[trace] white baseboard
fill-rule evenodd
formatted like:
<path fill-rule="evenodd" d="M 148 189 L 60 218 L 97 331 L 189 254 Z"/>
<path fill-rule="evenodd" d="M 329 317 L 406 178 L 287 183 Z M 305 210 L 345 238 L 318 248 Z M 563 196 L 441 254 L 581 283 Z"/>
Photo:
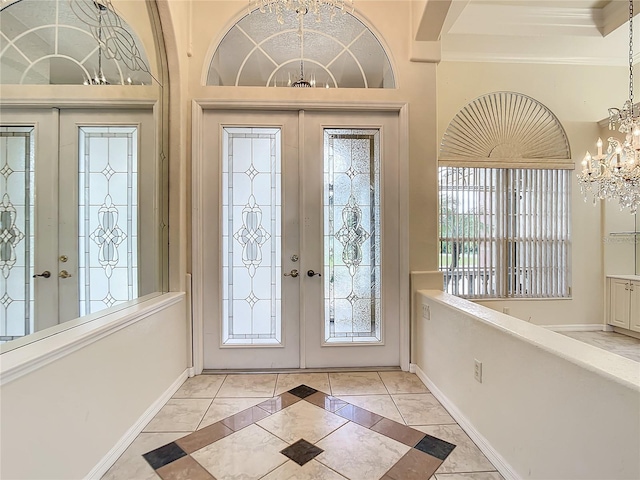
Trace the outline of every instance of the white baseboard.
<path fill-rule="evenodd" d="M 573 331 L 606 331 L 605 324 L 567 324 L 565 325 L 539 325 L 542 327 L 556 332 Z"/>
<path fill-rule="evenodd" d="M 120 439 L 114 446 L 96 465 L 87 475 L 84 479 L 100 479 L 118 459 L 153 418 L 180 387 L 189 376 L 189 369 L 186 369 L 167 389 L 141 416 Z"/>
<path fill-rule="evenodd" d="M 412 364 L 416 374 L 427 387 L 430 391 L 474 442 L 488 459 L 496 468 L 501 475 L 507 480 L 523 480 L 498 452 L 492 447 L 488 441 L 471 423 L 461 412 L 428 377 L 422 369 L 417 364 Z"/>

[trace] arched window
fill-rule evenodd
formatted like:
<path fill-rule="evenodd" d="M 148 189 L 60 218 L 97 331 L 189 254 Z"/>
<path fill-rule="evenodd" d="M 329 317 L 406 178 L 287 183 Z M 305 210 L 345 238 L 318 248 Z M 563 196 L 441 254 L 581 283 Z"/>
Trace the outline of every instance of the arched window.
<path fill-rule="evenodd" d="M 149 70 L 147 58 L 141 43 L 131 28 L 112 9 L 111 2 L 86 0 L 57 0 L 53 1 L 19 0 L 5 6 L 0 12 L 0 84 L 75 84 L 92 83 L 129 84 L 150 84 L 152 80 Z"/>
<path fill-rule="evenodd" d="M 233 26 L 218 45 L 208 70 L 207 85 L 228 86 L 290 86 L 303 77 L 311 86 L 333 88 L 395 88 L 395 79 L 389 58 L 375 34 L 353 14 L 346 12 L 333 15 L 328 11 L 319 23 L 313 14 L 304 15 L 300 22 L 295 12 L 284 11 L 281 25 L 273 14 L 256 10 L 245 16 Z"/>

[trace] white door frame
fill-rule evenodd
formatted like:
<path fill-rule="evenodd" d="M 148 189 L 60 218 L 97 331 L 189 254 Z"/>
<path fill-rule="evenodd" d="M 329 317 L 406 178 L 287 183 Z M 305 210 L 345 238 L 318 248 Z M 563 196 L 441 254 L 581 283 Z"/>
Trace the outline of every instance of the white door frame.
<path fill-rule="evenodd" d="M 410 324 L 409 249 L 409 198 L 408 194 L 409 174 L 409 155 L 408 140 L 409 136 L 408 107 L 406 102 L 351 103 L 299 102 L 292 101 L 280 102 L 233 100 L 218 101 L 214 100 L 194 99 L 192 103 L 192 333 L 193 357 L 195 374 L 200 374 L 204 367 L 204 325 L 203 298 L 204 280 L 203 259 L 204 249 L 203 236 L 204 212 L 200 209 L 203 199 L 202 168 L 205 158 L 202 125 L 205 110 L 253 110 L 276 111 L 291 110 L 349 112 L 357 111 L 398 112 L 399 120 L 399 179 L 400 271 L 400 367 L 408 372 L 410 356 Z M 305 326 L 301 325 L 301 335 Z"/>

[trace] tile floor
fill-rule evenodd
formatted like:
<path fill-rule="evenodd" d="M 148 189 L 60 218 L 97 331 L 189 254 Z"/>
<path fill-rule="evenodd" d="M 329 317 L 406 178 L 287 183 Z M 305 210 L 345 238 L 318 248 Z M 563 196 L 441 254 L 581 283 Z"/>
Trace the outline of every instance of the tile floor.
<path fill-rule="evenodd" d="M 216 375 L 203 375 L 188 379 L 105 475 L 102 480 L 210 480 L 214 479 L 315 480 L 504 480 L 495 468 L 415 375 L 397 371 L 376 372 Z"/>
<path fill-rule="evenodd" d="M 640 363 L 640 340 L 632 337 L 614 332 L 594 331 L 585 331 L 583 332 L 558 332 L 565 335 L 588 344 L 592 345 L 611 352 L 631 359 Z"/>

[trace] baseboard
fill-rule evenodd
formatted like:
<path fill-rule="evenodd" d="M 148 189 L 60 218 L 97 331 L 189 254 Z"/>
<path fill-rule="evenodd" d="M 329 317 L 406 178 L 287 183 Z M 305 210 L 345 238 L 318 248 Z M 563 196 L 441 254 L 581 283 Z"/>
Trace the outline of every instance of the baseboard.
<path fill-rule="evenodd" d="M 100 479 L 118 459 L 153 418 L 180 387 L 189 376 L 189 369 L 186 369 L 141 416 L 120 439 L 114 446 L 96 465 L 87 475 L 84 479 Z"/>
<path fill-rule="evenodd" d="M 445 408 L 467 434 L 474 442 L 488 459 L 496 468 L 501 475 L 507 480 L 521 480 L 521 478 L 502 456 L 494 449 L 488 441 L 471 423 L 462 413 L 429 378 L 421 368 L 417 364 L 412 364 L 416 374 L 427 387 L 434 396 Z"/>
<path fill-rule="evenodd" d="M 567 324 L 565 325 L 538 325 L 544 328 L 557 332 L 572 331 L 605 331 L 605 324 Z"/>

